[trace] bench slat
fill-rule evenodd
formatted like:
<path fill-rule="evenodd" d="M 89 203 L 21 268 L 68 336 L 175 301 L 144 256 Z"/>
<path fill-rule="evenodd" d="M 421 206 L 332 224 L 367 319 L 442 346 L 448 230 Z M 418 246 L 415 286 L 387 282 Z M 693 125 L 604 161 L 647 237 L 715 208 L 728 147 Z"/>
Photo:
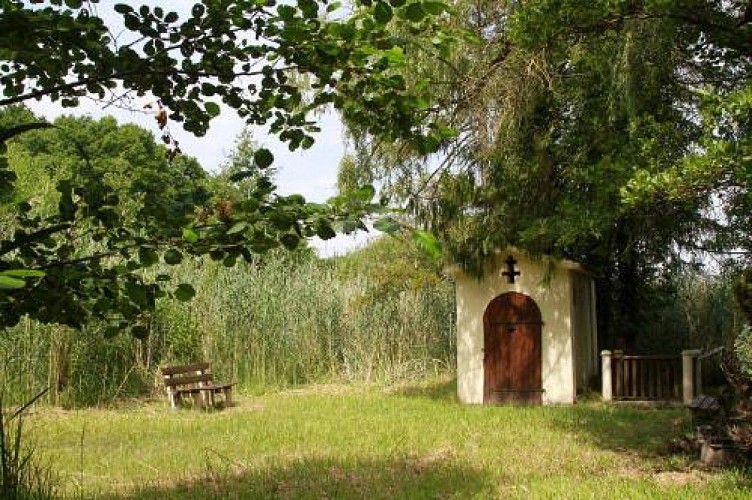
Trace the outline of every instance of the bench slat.
<path fill-rule="evenodd" d="M 232 388 L 236 383 L 232 383 L 230 384 L 226 384 L 208 385 L 197 387 L 183 388 L 179 388 L 174 391 L 181 394 L 194 394 L 199 393 L 205 391 L 223 391 Z"/>
<path fill-rule="evenodd" d="M 201 375 L 179 376 L 180 377 L 165 378 L 164 382 L 166 386 L 171 387 L 175 387 L 199 383 L 212 383 L 212 374 L 203 374 Z"/>
<path fill-rule="evenodd" d="M 199 362 L 190 364 L 177 366 L 167 366 L 160 368 L 161 372 L 164 376 L 181 374 L 184 373 L 199 371 L 209 370 L 211 365 L 209 362 Z"/>
<path fill-rule="evenodd" d="M 237 384 L 233 383 L 227 383 L 225 384 L 213 384 L 202 386 L 198 389 L 203 390 L 224 390 L 232 387 Z"/>

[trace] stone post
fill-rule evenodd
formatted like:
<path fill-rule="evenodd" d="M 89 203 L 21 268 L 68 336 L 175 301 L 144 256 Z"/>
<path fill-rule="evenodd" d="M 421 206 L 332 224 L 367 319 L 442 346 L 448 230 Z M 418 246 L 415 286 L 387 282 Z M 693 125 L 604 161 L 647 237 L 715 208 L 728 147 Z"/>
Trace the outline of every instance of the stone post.
<path fill-rule="evenodd" d="M 691 404 L 696 395 L 695 389 L 700 390 L 699 383 L 695 387 L 695 378 L 700 375 L 699 368 L 695 371 L 698 356 L 702 353 L 697 349 L 693 349 L 691 350 L 685 350 L 681 352 L 682 358 L 683 404 L 687 405 Z"/>
<path fill-rule="evenodd" d="M 613 401 L 612 386 L 611 351 L 607 350 L 601 351 L 602 365 L 602 397 L 603 401 Z"/>

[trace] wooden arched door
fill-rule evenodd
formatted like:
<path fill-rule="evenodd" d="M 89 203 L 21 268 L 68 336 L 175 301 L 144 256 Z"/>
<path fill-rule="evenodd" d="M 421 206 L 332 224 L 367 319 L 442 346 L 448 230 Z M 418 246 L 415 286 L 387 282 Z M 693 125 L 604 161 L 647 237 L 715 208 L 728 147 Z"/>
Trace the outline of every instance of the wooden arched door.
<path fill-rule="evenodd" d="M 540 310 L 535 302 L 525 294 L 510 292 L 501 295 L 492 300 L 487 307 L 484 316 L 484 403 L 489 404 L 513 403 L 518 404 L 542 404 L 541 350 L 541 338 L 542 322 Z"/>

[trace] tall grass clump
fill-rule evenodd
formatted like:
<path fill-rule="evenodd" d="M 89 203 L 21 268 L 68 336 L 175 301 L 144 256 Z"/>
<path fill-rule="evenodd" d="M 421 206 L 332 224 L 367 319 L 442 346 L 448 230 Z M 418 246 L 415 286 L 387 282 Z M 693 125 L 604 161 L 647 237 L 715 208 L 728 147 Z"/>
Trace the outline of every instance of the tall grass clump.
<path fill-rule="evenodd" d="M 50 387 L 45 401 L 56 406 L 69 407 L 109 404 L 121 397 L 140 396 L 151 391 L 153 379 L 148 358 L 149 341 L 140 341 L 125 334 L 110 338 L 105 338 L 103 325 L 91 324 L 80 330 L 58 325 L 42 325 L 25 317 L 17 326 L 0 331 L 0 385 L 8 404 L 21 404 L 25 396 L 43 386 Z"/>
<path fill-rule="evenodd" d="M 12 410 L 6 407 L 0 392 L 0 498 L 9 500 L 22 499 L 43 499 L 54 498 L 55 488 L 51 470 L 35 454 L 35 450 L 29 443 L 24 431 L 23 423 L 25 411 L 40 397 L 47 391 L 45 390 L 16 410 Z"/>
<path fill-rule="evenodd" d="M 652 295 L 653 308 L 645 315 L 643 327 L 638 334 L 638 350 L 643 353 L 668 354 L 677 353 L 684 349 L 693 348 L 701 348 L 710 349 L 721 346 L 731 347 L 736 333 L 741 327 L 741 318 L 733 294 L 733 279 L 726 274 L 714 275 L 687 269 L 672 274 L 670 280 L 658 287 Z"/>
<path fill-rule="evenodd" d="M 450 370 L 454 367 L 454 294 L 452 285 L 441 278 L 435 265 L 400 241 L 386 239 L 354 254 L 330 260 L 317 259 L 311 251 L 273 252 L 251 264 L 240 260 L 232 269 L 208 258 L 192 260 L 159 271 L 170 271 L 175 283 L 191 283 L 198 293 L 188 304 L 166 299 L 159 301 L 151 322 L 150 335 L 143 341 L 124 334 L 108 339 L 103 325 L 91 324 L 79 331 L 61 326 L 40 324 L 25 318 L 16 327 L 0 331 L 1 382 L 10 400 L 19 401 L 36 387 L 50 386 L 48 402 L 64 407 L 110 404 L 119 398 L 144 395 L 160 389 L 158 365 L 209 360 L 220 379 L 237 381 L 243 388 L 256 390 L 323 381 L 391 381 L 418 378 L 429 373 Z"/>
<path fill-rule="evenodd" d="M 156 337 L 162 340 L 160 357 L 181 362 L 198 359 L 210 359 L 222 377 L 233 379 L 248 387 L 286 386 L 323 380 L 382 381 L 413 377 L 453 367 L 454 350 L 453 288 L 430 272 L 435 282 L 416 284 L 377 275 L 362 262 L 375 258 L 369 254 L 347 257 L 345 261 L 322 261 L 305 252 L 296 253 L 278 252 L 255 264 L 239 263 L 232 269 L 207 259 L 186 264 L 178 270 L 176 280 L 191 282 L 198 294 L 189 304 L 161 302 L 154 326 Z"/>

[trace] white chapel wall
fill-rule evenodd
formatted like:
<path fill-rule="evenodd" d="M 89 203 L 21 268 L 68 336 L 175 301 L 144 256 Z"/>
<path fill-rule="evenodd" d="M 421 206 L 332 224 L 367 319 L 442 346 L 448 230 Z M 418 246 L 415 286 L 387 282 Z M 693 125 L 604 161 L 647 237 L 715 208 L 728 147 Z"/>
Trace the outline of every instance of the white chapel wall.
<path fill-rule="evenodd" d="M 542 362 L 543 402 L 547 404 L 556 403 L 573 403 L 575 395 L 574 367 L 571 314 L 571 286 L 569 269 L 541 260 L 530 260 L 524 253 L 516 251 L 498 253 L 499 262 L 496 270 L 479 281 L 459 271 L 455 272 L 457 300 L 457 362 L 458 394 L 461 401 L 467 403 L 482 404 L 484 376 L 483 359 L 483 315 L 488 304 L 498 295 L 512 291 L 528 295 L 537 303 L 542 315 Z M 506 268 L 502 261 L 511 254 L 518 260 L 517 269 L 521 271 L 514 284 L 507 283 L 506 277 L 501 274 Z"/>

